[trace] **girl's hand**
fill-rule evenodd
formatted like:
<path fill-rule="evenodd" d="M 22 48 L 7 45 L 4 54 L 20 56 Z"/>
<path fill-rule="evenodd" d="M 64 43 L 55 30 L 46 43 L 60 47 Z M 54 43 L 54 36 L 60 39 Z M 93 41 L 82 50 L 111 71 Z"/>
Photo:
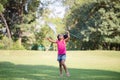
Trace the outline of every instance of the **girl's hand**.
<path fill-rule="evenodd" d="M 48 40 L 49 40 L 52 38 L 50 37 L 45 38 Z"/>
<path fill-rule="evenodd" d="M 68 42 L 70 38 L 70 34 L 69 31 L 66 31 L 66 32 L 68 36 L 65 40 L 67 42 Z"/>

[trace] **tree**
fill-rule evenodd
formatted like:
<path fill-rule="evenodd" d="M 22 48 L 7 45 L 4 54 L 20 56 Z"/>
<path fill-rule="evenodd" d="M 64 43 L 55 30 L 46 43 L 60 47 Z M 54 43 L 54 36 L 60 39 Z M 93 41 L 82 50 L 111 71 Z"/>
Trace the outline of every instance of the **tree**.
<path fill-rule="evenodd" d="M 20 41 L 24 41 L 22 37 L 26 37 L 25 36 L 29 38 L 28 35 L 25 34 L 34 33 L 34 31 L 36 24 L 36 12 L 38 9 L 38 7 L 40 4 L 45 5 L 47 4 L 41 4 L 43 3 L 39 0 L 0 0 L 0 11 L 3 11 L 1 14 L 1 15 L 3 19 L 6 24 L 7 26 L 8 24 L 8 28 L 6 26 L 7 31 L 8 29 L 9 27 L 9 37 L 13 37 L 11 38 L 14 42 L 18 40 L 20 45 L 21 45 L 22 42 Z M 39 14 L 42 16 L 43 8 L 42 6 L 38 13 Z M 30 29 L 33 31 L 28 32 L 28 29 Z M 0 22 L 2 25 L 3 23 L 4 22 Z M 27 6 L 27 10 L 26 8 Z M 3 10 L 4 8 L 4 11 Z"/>
<path fill-rule="evenodd" d="M 0 1 L 0 15 L 6 27 L 8 36 L 11 41 L 11 36 L 9 28 L 5 18 L 3 13 L 4 11 L 4 7 L 3 7 L 7 2 L 7 0 L 3 0 L 5 1 Z"/>
<path fill-rule="evenodd" d="M 120 17 L 119 11 L 120 13 L 120 9 L 119 4 L 120 6 L 119 0 L 97 0 L 99 1 L 86 2 L 82 5 L 78 5 L 79 3 L 75 6 L 72 6 L 70 9 L 69 13 L 66 17 L 66 26 L 70 26 L 70 31 L 72 34 L 76 34 L 76 37 L 77 35 L 79 39 L 75 39 L 73 36 L 72 39 L 73 43 L 75 43 L 74 49 L 76 46 L 79 49 L 112 49 L 114 47 L 117 51 L 117 49 L 120 50 L 120 41 L 119 43 L 120 35 Z M 77 2 L 78 1 L 74 2 L 77 3 Z"/>

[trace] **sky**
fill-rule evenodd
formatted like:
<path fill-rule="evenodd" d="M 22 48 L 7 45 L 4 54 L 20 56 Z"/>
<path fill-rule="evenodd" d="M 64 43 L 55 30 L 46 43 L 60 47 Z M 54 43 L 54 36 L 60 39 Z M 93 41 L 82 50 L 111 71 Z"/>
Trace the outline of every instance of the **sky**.
<path fill-rule="evenodd" d="M 42 3 L 46 3 L 46 1 L 54 2 L 54 3 L 50 4 L 45 7 L 49 8 L 50 11 L 52 12 L 50 13 L 49 18 L 55 18 L 55 17 L 64 18 L 64 15 L 65 15 L 65 9 L 67 8 L 65 6 L 64 7 L 62 3 L 61 0 L 57 0 L 57 1 L 56 0 L 40 0 Z M 42 17 L 39 16 L 39 18 L 35 20 L 38 22 L 38 25 L 36 25 L 36 30 L 39 30 L 41 24 L 44 24 L 45 22 L 44 20 L 42 20 Z M 54 23 L 48 23 L 48 26 L 53 30 L 54 34 L 57 34 L 57 31 L 56 31 L 56 26 L 54 25 Z M 40 7 L 43 7 L 42 5 L 39 5 L 39 7 L 38 7 L 38 12 L 39 12 Z M 39 13 L 37 14 L 38 17 Z M 55 1 L 55 2 L 54 1 Z"/>
<path fill-rule="evenodd" d="M 61 1 L 62 0 L 55 1 L 57 0 L 40 0 L 44 2 L 49 1 L 51 2 L 56 1 L 52 4 L 49 4 L 48 7 L 51 11 L 52 12 L 49 16 L 50 18 L 53 17 L 54 18 L 55 17 L 64 18 L 65 12 L 66 7 L 64 6 L 63 5 Z"/>

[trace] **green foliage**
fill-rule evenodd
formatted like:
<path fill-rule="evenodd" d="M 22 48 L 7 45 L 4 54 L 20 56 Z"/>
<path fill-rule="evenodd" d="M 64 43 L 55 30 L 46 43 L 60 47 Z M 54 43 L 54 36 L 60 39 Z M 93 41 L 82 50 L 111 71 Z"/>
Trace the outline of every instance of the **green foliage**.
<path fill-rule="evenodd" d="M 28 4 L 28 8 L 29 12 L 36 12 L 37 8 L 38 8 L 40 1 L 41 0 L 30 0 L 32 1 Z"/>
<path fill-rule="evenodd" d="M 0 10 L 5 9 L 5 11 L 3 11 L 3 13 L 7 22 L 8 26 L 10 30 L 10 33 L 12 33 L 12 38 L 13 42 L 15 42 L 21 38 L 22 38 L 21 43 L 22 43 L 21 46 L 23 45 L 26 49 L 30 49 L 30 47 L 32 44 L 36 44 L 40 45 L 41 44 L 48 45 L 48 42 L 44 41 L 43 38 L 45 38 L 47 36 L 52 36 L 53 34 L 53 32 L 48 28 L 46 27 L 49 27 L 45 24 L 41 26 L 45 26 L 43 27 L 48 29 L 45 29 L 41 28 L 40 30 L 36 30 L 36 25 L 39 23 L 36 23 L 36 19 L 40 17 L 37 17 L 40 16 L 41 16 L 44 22 L 44 19 L 47 23 L 48 16 L 50 12 L 50 10 L 46 7 L 47 8 L 43 7 L 49 4 L 49 1 L 45 3 L 40 2 L 40 0 L 29 0 L 31 1 L 27 0 L 0 0 L 0 4 L 2 4 L 0 8 Z M 25 5 L 28 4 L 28 11 L 25 10 Z M 3 22 L 2 22 L 0 22 L 0 25 L 1 23 L 3 28 L 4 24 Z M 38 10 L 40 4 L 41 5 L 43 6 Z M 50 34 L 50 35 L 47 35 L 46 31 Z M 38 16 L 36 16 L 36 11 L 38 15 Z M 2 40 L 2 38 L 4 36 L 0 36 Z M 56 21 L 54 20 L 52 21 L 54 22 Z M 52 20 L 50 20 L 51 23 Z M 4 8 L 1 8 L 2 7 Z"/>
<path fill-rule="evenodd" d="M 19 45 L 19 41 L 15 41 L 17 42 L 13 42 L 12 46 L 8 49 L 11 50 L 25 50 L 24 45 L 23 47 L 20 43 Z"/>
<path fill-rule="evenodd" d="M 48 27 L 43 27 L 39 30 L 41 31 L 35 32 L 35 38 L 37 41 L 36 42 L 40 44 L 42 44 L 44 39 L 46 35 L 49 31 Z"/>
<path fill-rule="evenodd" d="M 0 12 L 3 12 L 4 10 L 3 6 L 0 2 Z"/>
<path fill-rule="evenodd" d="M 4 49 L 4 45 L 3 42 L 2 44 L 0 40 L 0 50 L 3 49 Z"/>
<path fill-rule="evenodd" d="M 1 41 L 0 39 L 0 47 L 1 45 L 0 49 L 6 49 L 4 50 L 10 49 L 12 41 L 10 41 L 8 37 L 3 37 Z"/>
<path fill-rule="evenodd" d="M 4 10 L 4 6 L 7 2 L 7 0 L 0 0 L 0 12 L 3 12 Z"/>
<path fill-rule="evenodd" d="M 79 37 L 79 39 L 76 39 L 78 43 L 80 43 L 80 45 L 78 44 L 76 44 L 77 48 L 84 49 L 112 49 L 109 47 L 112 47 L 114 46 L 112 45 L 117 43 L 117 48 L 115 45 L 114 47 L 116 47 L 116 50 L 120 49 L 119 44 L 120 46 L 118 39 L 120 36 L 120 17 L 118 15 L 120 11 L 120 7 L 117 5 L 120 5 L 119 1 L 118 0 L 112 1 L 114 0 L 103 0 L 99 1 L 99 0 L 95 2 L 93 1 L 84 3 L 83 5 L 72 6 L 72 9 L 71 7 L 70 11 L 66 17 L 66 26 L 70 26 L 70 32 L 73 34 L 77 34 L 75 35 Z M 71 40 L 75 43 L 75 41 L 73 36 Z"/>
<path fill-rule="evenodd" d="M 0 0 L 0 2 L 3 6 L 4 5 L 9 1 L 7 0 Z"/>
<path fill-rule="evenodd" d="M 39 46 L 42 45 L 46 48 L 50 46 L 50 41 L 49 43 L 46 39 L 47 37 L 51 37 L 51 38 L 55 39 L 56 36 L 52 36 L 54 35 L 54 32 L 46 25 L 44 26 L 42 26 L 39 31 L 36 31 L 34 32 L 35 36 L 35 42 L 33 42 Z"/>
<path fill-rule="evenodd" d="M 38 50 L 38 44 L 33 44 L 33 47 L 32 45 L 31 50 Z"/>
<path fill-rule="evenodd" d="M 25 49 L 21 44 L 20 46 L 19 41 L 14 42 L 9 40 L 9 38 L 5 37 L 4 36 L 2 40 L 0 40 L 0 49 L 4 50 L 2 49 L 7 50 L 25 50 Z"/>

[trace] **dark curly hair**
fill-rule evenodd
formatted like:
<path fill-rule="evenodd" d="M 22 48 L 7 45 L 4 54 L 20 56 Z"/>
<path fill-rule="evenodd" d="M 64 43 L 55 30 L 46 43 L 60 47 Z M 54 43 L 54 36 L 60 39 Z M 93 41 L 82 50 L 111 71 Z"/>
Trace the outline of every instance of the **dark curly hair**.
<path fill-rule="evenodd" d="M 65 40 L 68 36 L 68 34 L 58 34 L 57 39 L 60 40 L 59 37 L 60 35 L 64 35 L 63 36 Z"/>

